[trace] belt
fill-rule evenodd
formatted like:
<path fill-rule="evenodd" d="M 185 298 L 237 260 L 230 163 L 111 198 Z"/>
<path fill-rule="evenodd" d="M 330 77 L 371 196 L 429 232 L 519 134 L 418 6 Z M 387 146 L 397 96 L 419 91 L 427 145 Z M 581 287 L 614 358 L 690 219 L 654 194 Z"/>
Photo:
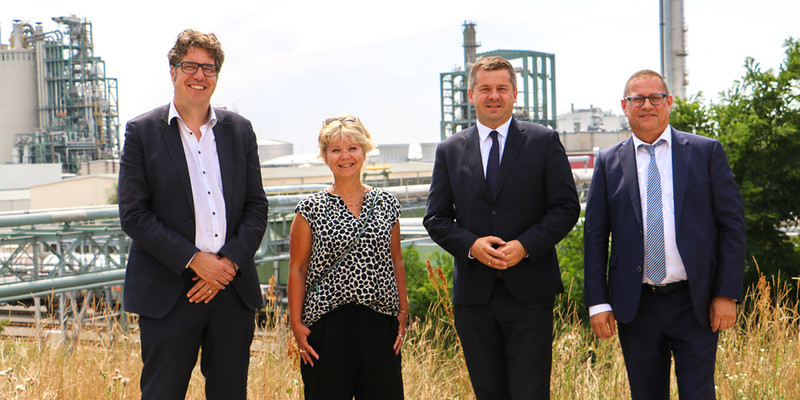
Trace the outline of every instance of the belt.
<path fill-rule="evenodd" d="M 657 285 L 643 284 L 643 289 L 647 292 L 655 294 L 669 294 L 689 286 L 687 280 L 683 280 L 677 282 L 669 283 L 661 285 Z"/>

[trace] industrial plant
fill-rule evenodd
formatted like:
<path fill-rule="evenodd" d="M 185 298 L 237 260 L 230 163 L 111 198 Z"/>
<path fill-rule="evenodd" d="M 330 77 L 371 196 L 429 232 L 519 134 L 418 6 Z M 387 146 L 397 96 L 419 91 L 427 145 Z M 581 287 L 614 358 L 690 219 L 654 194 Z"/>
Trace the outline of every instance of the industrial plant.
<path fill-rule="evenodd" d="M 463 26 L 464 68 L 440 74 L 441 104 L 441 136 L 442 140 L 474 124 L 476 120 L 475 110 L 468 97 L 469 71 L 478 57 L 499 56 L 506 58 L 514 66 L 517 73 L 518 98 L 513 113 L 514 117 L 520 120 L 533 122 L 556 129 L 555 54 L 524 50 L 497 50 L 481 53 L 476 52 L 480 44 L 476 39 L 476 22 L 464 21 Z"/>
<path fill-rule="evenodd" d="M 92 23 L 73 16 L 52 18 L 58 27 L 51 31 L 45 31 L 43 24 L 15 20 L 8 45 L 0 37 L 0 87 L 6 95 L 0 97 L 0 163 L 28 164 L 39 163 L 61 163 L 65 172 L 77 172 L 81 162 L 117 158 L 119 151 L 119 133 L 117 80 L 106 76 L 105 61 L 94 54 Z"/>

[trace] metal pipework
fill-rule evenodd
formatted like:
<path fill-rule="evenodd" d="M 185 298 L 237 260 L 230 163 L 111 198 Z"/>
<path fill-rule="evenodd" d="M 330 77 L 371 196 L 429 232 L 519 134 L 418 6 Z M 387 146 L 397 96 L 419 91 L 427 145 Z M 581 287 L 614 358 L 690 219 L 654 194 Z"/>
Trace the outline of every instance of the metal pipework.
<path fill-rule="evenodd" d="M 58 210 L 38 212 L 28 212 L 20 214 L 12 214 L 0 215 L 0 227 L 10 227 L 57 223 L 85 221 L 99 219 L 109 219 L 118 218 L 118 206 L 103 206 L 96 207 L 66 210 Z"/>
<path fill-rule="evenodd" d="M 0 285 L 0 303 L 9 302 L 36 297 L 45 297 L 57 293 L 101 287 L 117 285 L 121 285 L 124 281 L 125 269 L 110 270 L 65 276 L 43 280 L 19 282 L 10 284 Z"/>

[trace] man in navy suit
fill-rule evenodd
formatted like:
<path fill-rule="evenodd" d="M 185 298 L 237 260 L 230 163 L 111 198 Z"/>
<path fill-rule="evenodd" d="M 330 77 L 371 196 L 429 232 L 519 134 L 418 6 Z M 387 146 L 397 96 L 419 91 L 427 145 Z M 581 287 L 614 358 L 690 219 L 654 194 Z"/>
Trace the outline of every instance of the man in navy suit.
<path fill-rule="evenodd" d="M 554 295 L 563 292 L 555 246 L 573 227 L 580 213 L 580 207 L 569 162 L 556 132 L 548 128 L 511 118 L 517 94 L 515 69 L 508 61 L 500 57 L 484 57 L 471 68 L 468 94 L 477 114 L 477 124 L 448 138 L 439 144 L 436 153 L 424 224 L 432 239 L 455 258 L 453 297 L 456 330 L 461 341 L 471 381 L 477 399 L 548 399 L 549 395 L 552 354 L 552 327 Z"/>
<path fill-rule="evenodd" d="M 126 311 L 139 314 L 143 365 L 140 384 L 143 399 L 183 399 L 201 348 L 201 370 L 206 379 L 206 399 L 246 399 L 249 351 L 254 332 L 254 311 L 262 302 L 253 258 L 265 231 L 268 206 L 262 185 L 256 138 L 250 122 L 235 113 L 210 107 L 210 101 L 225 56 L 215 35 L 186 30 L 180 34 L 168 56 L 175 95 L 171 103 L 153 110 L 128 122 L 125 142 L 120 162 L 119 205 L 122 229 L 133 239 L 127 266 L 123 303 Z"/>
<path fill-rule="evenodd" d="M 621 104 L 633 132 L 632 137 L 601 151 L 597 157 L 587 203 L 584 235 L 585 259 L 585 293 L 592 329 L 599 338 L 610 338 L 616 333 L 617 324 L 633 399 L 669 399 L 670 361 L 674 357 L 680 399 L 715 399 L 714 368 L 719 331 L 733 327 L 736 319 L 736 304 L 742 299 L 745 241 L 745 220 L 742 200 L 721 144 L 716 140 L 675 130 L 668 123 L 673 100 L 662 75 L 645 69 L 636 73 L 627 82 Z M 612 239 L 610 255 L 608 250 L 609 234 Z"/>

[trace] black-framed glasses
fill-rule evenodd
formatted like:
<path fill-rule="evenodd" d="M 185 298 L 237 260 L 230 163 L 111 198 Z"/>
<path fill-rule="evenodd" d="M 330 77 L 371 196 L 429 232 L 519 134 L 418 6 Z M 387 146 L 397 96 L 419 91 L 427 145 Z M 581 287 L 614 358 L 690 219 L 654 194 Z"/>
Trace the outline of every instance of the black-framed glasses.
<path fill-rule="evenodd" d="M 198 68 L 202 68 L 203 74 L 207 77 L 213 77 L 217 75 L 217 69 L 216 65 L 212 64 L 202 64 L 194 62 L 187 61 L 183 61 L 175 65 L 175 67 L 180 67 L 181 71 L 187 74 L 191 75 L 197 72 Z"/>
<path fill-rule="evenodd" d="M 323 125 L 326 126 L 333 122 L 338 121 L 339 121 L 343 124 L 346 123 L 354 123 L 358 121 L 358 117 L 330 117 L 332 118 L 328 118 L 323 121 Z"/>
<path fill-rule="evenodd" d="M 647 96 L 633 96 L 625 98 L 625 100 L 629 101 L 636 107 L 640 107 L 644 105 L 645 99 L 648 99 L 652 106 L 659 106 L 668 95 L 669 94 L 663 93 L 659 94 L 654 94 Z"/>

